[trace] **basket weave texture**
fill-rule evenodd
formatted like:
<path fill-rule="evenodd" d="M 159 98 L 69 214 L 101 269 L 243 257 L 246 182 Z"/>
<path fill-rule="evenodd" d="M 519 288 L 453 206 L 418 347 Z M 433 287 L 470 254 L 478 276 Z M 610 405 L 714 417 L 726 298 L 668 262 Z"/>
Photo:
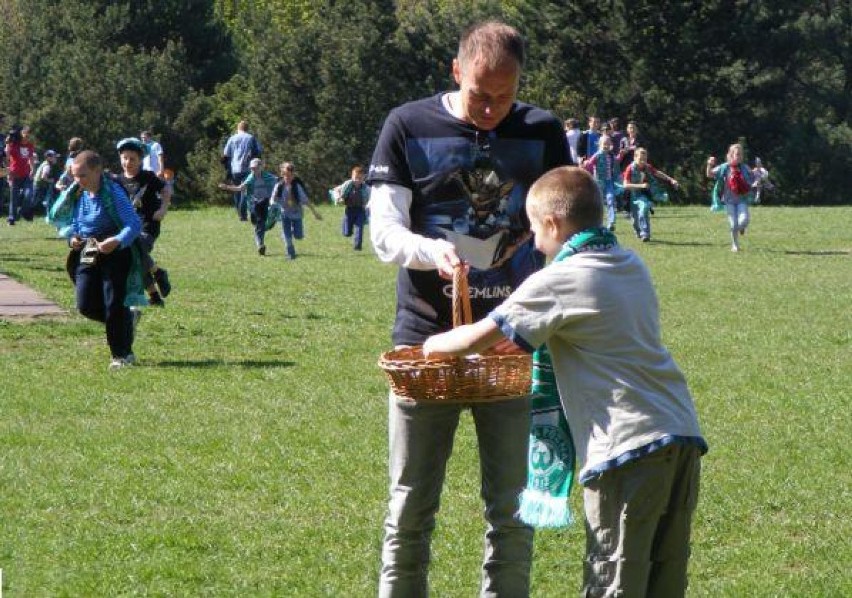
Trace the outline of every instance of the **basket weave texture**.
<path fill-rule="evenodd" d="M 531 383 L 531 356 L 525 352 L 496 354 L 487 352 L 481 355 L 444 359 L 424 358 L 421 346 L 398 349 L 381 354 L 378 364 L 387 376 L 393 393 L 399 396 L 421 402 L 462 403 L 486 402 L 529 395 Z M 454 273 L 452 302 L 454 327 L 470 323 L 472 318 L 467 278 L 462 268 L 457 268 Z"/>

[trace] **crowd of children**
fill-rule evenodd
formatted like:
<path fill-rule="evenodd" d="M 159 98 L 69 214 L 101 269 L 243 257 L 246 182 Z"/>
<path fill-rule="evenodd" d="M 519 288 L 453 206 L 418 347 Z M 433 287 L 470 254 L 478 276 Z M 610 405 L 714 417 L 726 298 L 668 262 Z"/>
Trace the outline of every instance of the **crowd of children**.
<path fill-rule="evenodd" d="M 588 121 L 588 130 L 580 131 L 578 119 L 570 118 L 565 121 L 565 132 L 574 162 L 593 174 L 601 193 L 605 211 L 605 225 L 611 231 L 615 230 L 617 212 L 622 209 L 629 214 L 636 236 L 644 242 L 651 241 L 650 217 L 654 212 L 654 204 L 668 201 L 668 194 L 661 183 L 666 183 L 676 189 L 680 186 L 674 178 L 655 168 L 648 162 L 648 150 L 641 141 L 637 124 L 632 121 L 627 124 L 626 132 L 621 132 L 619 118 L 613 118 L 601 124 L 601 119 L 592 115 Z M 756 157 L 752 169 L 745 162 L 742 144 L 732 144 L 729 149 L 725 163 L 718 165 L 714 156 L 708 159 L 705 175 L 715 182 L 711 196 L 711 211 L 727 212 L 733 252 L 741 251 L 740 241 L 750 221 L 748 205 L 761 203 L 763 193 L 774 189 L 767 170 Z"/>

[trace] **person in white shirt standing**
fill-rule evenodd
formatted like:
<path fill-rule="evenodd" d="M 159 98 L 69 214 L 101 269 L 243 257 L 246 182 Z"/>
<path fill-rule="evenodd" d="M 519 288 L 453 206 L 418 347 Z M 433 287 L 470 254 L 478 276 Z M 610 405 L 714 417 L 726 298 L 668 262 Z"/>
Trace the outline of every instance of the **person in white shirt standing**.
<path fill-rule="evenodd" d="M 143 159 L 143 169 L 154 172 L 158 178 L 163 179 L 164 157 L 163 147 L 155 140 L 151 136 L 150 131 L 144 131 L 140 133 L 140 137 L 147 149 L 147 153 Z"/>

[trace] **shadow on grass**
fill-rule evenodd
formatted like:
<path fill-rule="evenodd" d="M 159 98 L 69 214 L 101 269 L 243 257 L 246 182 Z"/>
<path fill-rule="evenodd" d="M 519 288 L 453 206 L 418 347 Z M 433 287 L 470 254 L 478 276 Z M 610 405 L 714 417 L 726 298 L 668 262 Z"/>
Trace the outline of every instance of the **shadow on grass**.
<path fill-rule="evenodd" d="M 169 360 L 147 363 L 150 367 L 198 368 L 230 367 L 253 368 L 277 368 L 292 367 L 296 365 L 296 362 L 279 360 L 238 360 L 232 361 L 220 359 L 207 359 L 205 360 Z"/>
<path fill-rule="evenodd" d="M 666 245 L 670 246 L 691 247 L 711 247 L 717 245 L 709 242 L 703 242 L 689 241 L 681 242 L 665 240 L 661 240 L 657 238 L 653 238 L 651 242 L 652 245 Z"/>
<path fill-rule="evenodd" d="M 852 251 L 836 250 L 821 251 L 803 250 L 799 251 L 789 250 L 782 252 L 786 255 L 817 256 L 829 256 L 848 255 L 852 255 Z"/>

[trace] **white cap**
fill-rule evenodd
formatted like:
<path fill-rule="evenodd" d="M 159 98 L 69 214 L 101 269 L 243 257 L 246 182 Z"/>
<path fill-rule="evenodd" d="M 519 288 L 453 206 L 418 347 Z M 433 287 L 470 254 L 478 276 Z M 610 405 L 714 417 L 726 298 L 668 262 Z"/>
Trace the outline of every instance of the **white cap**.
<path fill-rule="evenodd" d="M 250 161 L 250 168 L 259 167 L 261 164 L 261 159 L 259 158 L 255 158 Z"/>

